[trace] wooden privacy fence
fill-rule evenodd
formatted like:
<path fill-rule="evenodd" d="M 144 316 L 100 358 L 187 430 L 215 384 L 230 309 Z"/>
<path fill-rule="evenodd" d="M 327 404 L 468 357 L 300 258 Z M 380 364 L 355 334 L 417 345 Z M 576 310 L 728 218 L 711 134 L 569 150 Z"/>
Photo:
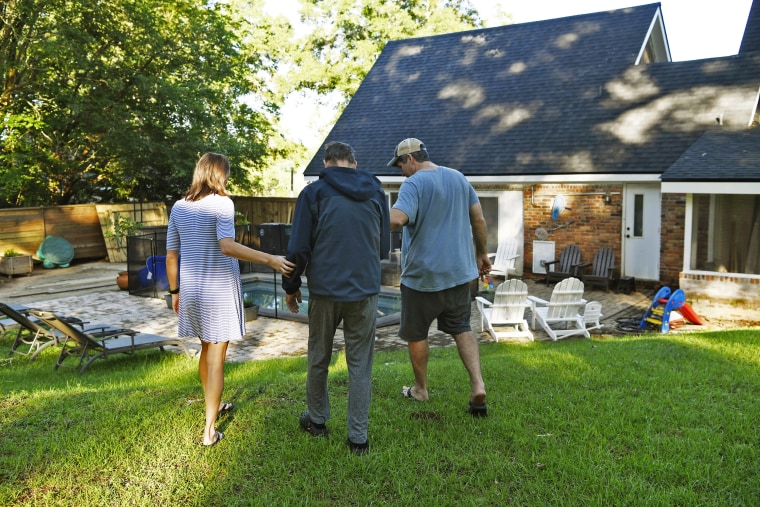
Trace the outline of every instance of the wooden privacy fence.
<path fill-rule="evenodd" d="M 73 205 L 69 206 L 24 208 L 0 210 L 0 253 L 12 248 L 22 254 L 35 255 L 42 241 L 48 236 L 56 236 L 65 238 L 74 246 L 75 258 L 102 257 L 106 254 L 104 240 L 94 205 Z"/>
<path fill-rule="evenodd" d="M 102 235 L 110 262 L 127 262 L 127 237 L 119 238 L 109 237 L 106 232 L 114 232 L 113 224 L 118 222 L 120 217 L 129 217 L 135 222 L 140 223 L 145 227 L 151 227 L 164 226 L 168 224 L 168 216 L 165 203 L 136 203 L 132 204 L 99 204 L 95 205 Z"/>
<path fill-rule="evenodd" d="M 235 204 L 236 211 L 240 213 L 250 222 L 249 226 L 242 228 L 238 228 L 238 234 L 237 241 L 253 248 L 260 249 L 260 237 L 255 233 L 254 228 L 255 225 L 267 223 L 292 223 L 296 200 L 295 198 L 280 198 L 246 197 L 236 196 L 232 198 Z"/>
<path fill-rule="evenodd" d="M 0 210 L 0 254 L 11 248 L 22 254 L 35 255 L 40 245 L 47 236 L 59 236 L 70 242 L 75 250 L 74 259 L 108 258 L 113 262 L 126 262 L 116 251 L 116 245 L 105 239 L 104 232 L 109 219 L 117 215 L 127 215 L 147 226 L 165 226 L 168 222 L 170 204 L 159 202 L 147 203 L 115 204 L 93 204 L 4 209 Z M 292 223 L 296 198 L 275 198 L 232 196 L 236 209 L 251 222 L 250 232 L 254 225 L 265 223 Z M 258 238 L 253 234 L 247 234 L 245 243 L 258 248 Z"/>

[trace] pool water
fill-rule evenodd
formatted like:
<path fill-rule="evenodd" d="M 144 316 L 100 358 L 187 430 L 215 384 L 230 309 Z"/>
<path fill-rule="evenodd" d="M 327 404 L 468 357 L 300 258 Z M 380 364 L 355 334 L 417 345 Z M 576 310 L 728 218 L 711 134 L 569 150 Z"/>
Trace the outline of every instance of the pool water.
<path fill-rule="evenodd" d="M 299 306 L 299 311 L 296 315 L 288 310 L 285 301 L 285 293 L 280 284 L 279 278 L 275 284 L 274 280 L 255 279 L 242 281 L 242 287 L 244 302 L 259 306 L 259 315 L 306 322 L 308 313 L 308 288 L 305 284 L 301 286 L 302 302 Z M 378 327 L 394 324 L 400 322 L 400 311 L 401 305 L 400 292 L 384 288 L 381 292 L 378 299 L 377 322 Z"/>

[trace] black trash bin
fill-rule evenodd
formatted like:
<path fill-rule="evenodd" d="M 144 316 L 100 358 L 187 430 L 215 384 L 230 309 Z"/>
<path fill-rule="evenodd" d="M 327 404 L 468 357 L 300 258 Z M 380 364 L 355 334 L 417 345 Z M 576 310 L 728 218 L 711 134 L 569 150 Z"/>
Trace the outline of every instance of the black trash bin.
<path fill-rule="evenodd" d="M 259 249 L 264 252 L 275 255 L 286 255 L 288 244 L 292 230 L 292 224 L 276 223 L 264 223 L 256 226 L 256 233 L 259 237 L 260 243 Z"/>

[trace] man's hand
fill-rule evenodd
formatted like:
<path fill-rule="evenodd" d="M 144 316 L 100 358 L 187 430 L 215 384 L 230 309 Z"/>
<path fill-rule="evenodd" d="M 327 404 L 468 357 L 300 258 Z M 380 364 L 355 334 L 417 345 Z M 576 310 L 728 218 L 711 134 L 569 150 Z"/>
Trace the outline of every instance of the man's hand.
<path fill-rule="evenodd" d="M 299 305 L 302 301 L 301 291 L 297 290 L 294 294 L 286 294 L 286 304 L 289 310 L 293 313 L 299 313 Z"/>
<path fill-rule="evenodd" d="M 488 254 L 483 254 L 482 256 L 478 257 L 477 262 L 480 280 L 485 281 L 487 275 L 489 274 L 492 267 Z"/>

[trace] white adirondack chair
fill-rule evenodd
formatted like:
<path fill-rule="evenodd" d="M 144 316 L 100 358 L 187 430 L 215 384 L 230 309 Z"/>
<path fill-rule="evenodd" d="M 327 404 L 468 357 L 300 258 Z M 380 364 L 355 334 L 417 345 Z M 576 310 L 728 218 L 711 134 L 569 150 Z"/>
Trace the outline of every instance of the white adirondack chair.
<path fill-rule="evenodd" d="M 592 301 L 585 304 L 583 316 L 583 321 L 588 331 L 595 329 L 600 329 L 603 325 L 600 321 L 602 314 L 602 304 L 597 301 Z"/>
<path fill-rule="evenodd" d="M 481 316 L 481 331 L 487 330 L 496 342 L 502 339 L 521 338 L 534 339 L 524 315 L 527 304 L 528 292 L 527 285 L 519 279 L 510 279 L 499 285 L 496 290 L 493 303 L 482 297 L 475 297 Z"/>
<path fill-rule="evenodd" d="M 491 275 L 502 276 L 506 279 L 509 274 L 516 274 L 515 267 L 515 261 L 521 256 L 518 252 L 518 243 L 514 238 L 500 243 L 497 248 L 497 252 L 488 254 L 492 261 Z"/>
<path fill-rule="evenodd" d="M 532 312 L 531 328 L 536 329 L 536 321 L 543 328 L 553 341 L 567 337 L 582 334 L 586 337 L 590 337 L 584 317 L 580 311 L 586 307 L 586 302 L 583 298 L 584 284 L 578 278 L 571 277 L 563 280 L 555 286 L 549 301 L 533 296 L 528 297 Z M 598 309 L 601 316 L 601 304 Z"/>

